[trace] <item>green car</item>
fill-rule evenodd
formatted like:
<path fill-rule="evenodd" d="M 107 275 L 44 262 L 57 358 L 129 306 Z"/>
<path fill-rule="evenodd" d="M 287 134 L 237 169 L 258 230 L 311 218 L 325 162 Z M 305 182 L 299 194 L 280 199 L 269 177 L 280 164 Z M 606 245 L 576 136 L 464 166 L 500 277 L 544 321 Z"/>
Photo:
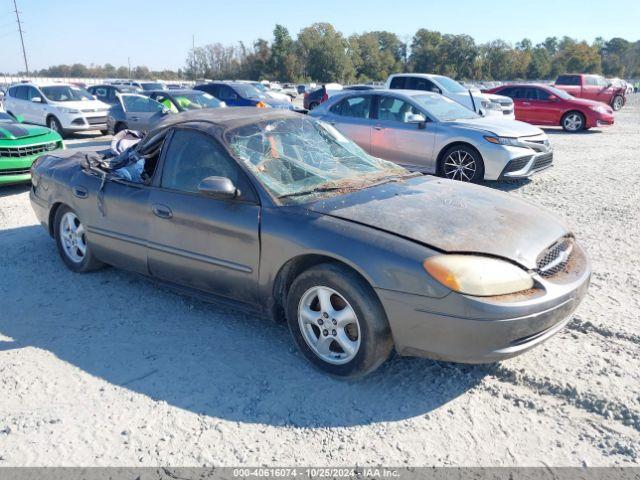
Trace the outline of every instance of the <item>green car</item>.
<path fill-rule="evenodd" d="M 30 169 L 33 162 L 42 154 L 65 148 L 60 135 L 46 127 L 24 124 L 7 113 L 0 112 L 0 185 L 12 184 L 30 181 Z"/>

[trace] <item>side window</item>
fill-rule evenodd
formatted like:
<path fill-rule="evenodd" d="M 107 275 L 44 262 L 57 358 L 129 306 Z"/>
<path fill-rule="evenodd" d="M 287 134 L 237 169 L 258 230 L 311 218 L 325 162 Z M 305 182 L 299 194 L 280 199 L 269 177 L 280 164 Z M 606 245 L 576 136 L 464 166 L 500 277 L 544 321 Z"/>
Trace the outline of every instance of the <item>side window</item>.
<path fill-rule="evenodd" d="M 155 101 L 147 97 L 127 95 L 123 97 L 124 106 L 127 112 L 138 113 L 142 113 L 155 112 L 161 110 L 162 106 Z"/>
<path fill-rule="evenodd" d="M 238 186 L 239 174 L 238 167 L 219 143 L 212 138 L 198 131 L 185 129 L 177 129 L 171 139 L 165 157 L 161 183 L 162 187 L 178 191 L 197 193 L 197 187 L 202 180 L 210 176 L 219 176 L 228 178 Z"/>
<path fill-rule="evenodd" d="M 558 85 L 575 86 L 579 86 L 580 84 L 580 77 L 577 75 L 560 75 L 555 83 Z"/>
<path fill-rule="evenodd" d="M 428 91 L 436 93 L 441 93 L 441 91 L 433 82 L 428 79 L 419 77 L 409 77 L 405 88 L 413 90 L 419 90 Z"/>
<path fill-rule="evenodd" d="M 409 114 L 421 114 L 421 112 L 405 101 L 395 97 L 385 96 L 380 96 L 378 104 L 378 119 L 380 120 L 393 121 L 407 123 Z"/>
<path fill-rule="evenodd" d="M 99 99 L 108 98 L 108 93 L 107 88 L 103 87 L 98 87 L 94 89 L 93 89 L 92 93 L 98 97 Z"/>
<path fill-rule="evenodd" d="M 27 88 L 27 100 L 31 100 L 35 97 L 39 97 L 43 100 L 42 95 L 36 88 L 30 86 L 28 87 Z"/>
<path fill-rule="evenodd" d="M 390 87 L 392 89 L 404 89 L 407 77 L 395 77 L 391 80 Z"/>
<path fill-rule="evenodd" d="M 507 87 L 497 92 L 495 92 L 499 95 L 505 96 L 509 97 L 513 99 L 514 98 L 515 90 L 517 90 L 513 87 Z"/>
<path fill-rule="evenodd" d="M 355 97 L 347 98 L 339 102 L 330 109 L 331 112 L 341 116 L 357 118 L 368 119 L 370 116 L 371 95 Z"/>
<path fill-rule="evenodd" d="M 534 89 L 537 93 L 537 99 L 541 101 L 548 101 L 551 94 L 545 90 L 538 88 Z"/>
<path fill-rule="evenodd" d="M 609 85 L 609 81 L 603 77 L 599 76 L 597 76 L 596 79 L 597 85 L 602 87 L 606 87 Z"/>
<path fill-rule="evenodd" d="M 528 100 L 538 100 L 537 89 L 533 88 L 526 88 L 525 91 L 525 99 Z"/>
<path fill-rule="evenodd" d="M 520 87 L 513 87 L 511 94 L 511 98 L 521 100 L 525 98 L 525 89 Z"/>
<path fill-rule="evenodd" d="M 16 87 L 15 94 L 15 98 L 22 100 L 27 100 L 28 98 L 28 87 L 26 86 L 18 86 L 20 87 Z"/>
<path fill-rule="evenodd" d="M 219 88 L 219 95 L 215 95 L 221 100 L 234 100 L 238 98 L 238 96 L 234 90 L 230 87 L 226 85 L 220 85 Z"/>
<path fill-rule="evenodd" d="M 597 77 L 591 76 L 586 76 L 585 79 L 585 84 L 589 86 L 597 86 L 598 84 Z"/>

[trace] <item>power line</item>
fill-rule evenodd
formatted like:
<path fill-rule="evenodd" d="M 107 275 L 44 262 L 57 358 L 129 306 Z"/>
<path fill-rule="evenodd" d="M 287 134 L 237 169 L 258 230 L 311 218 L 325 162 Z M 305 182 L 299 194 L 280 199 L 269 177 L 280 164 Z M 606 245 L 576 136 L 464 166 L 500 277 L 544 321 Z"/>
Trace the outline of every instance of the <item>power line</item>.
<path fill-rule="evenodd" d="M 26 52 L 24 42 L 22 26 L 16 2 L 16 0 L 13 0 L 14 6 L 14 11 L 16 15 L 17 25 L 18 23 L 18 29 L 20 36 L 21 43 L 24 61 L 25 65 L 26 75 L 29 76 L 29 71 Z"/>

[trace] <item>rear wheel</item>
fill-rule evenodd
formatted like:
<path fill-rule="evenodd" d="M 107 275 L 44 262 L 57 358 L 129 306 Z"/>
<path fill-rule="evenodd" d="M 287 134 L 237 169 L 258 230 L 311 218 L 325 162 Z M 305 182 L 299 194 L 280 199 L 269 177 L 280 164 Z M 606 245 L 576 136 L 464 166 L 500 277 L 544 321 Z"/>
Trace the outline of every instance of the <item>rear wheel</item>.
<path fill-rule="evenodd" d="M 126 124 L 122 123 L 123 122 L 119 122 L 115 125 L 114 130 L 114 135 L 119 133 L 127 128 Z"/>
<path fill-rule="evenodd" d="M 568 132 L 574 133 L 585 129 L 586 122 L 583 114 L 577 111 L 573 111 L 567 113 L 562 117 L 561 124 L 564 130 Z"/>
<path fill-rule="evenodd" d="M 317 102 L 311 102 L 309 105 L 309 110 L 312 110 L 318 106 L 320 104 Z"/>
<path fill-rule="evenodd" d="M 87 239 L 85 227 L 78 216 L 73 210 L 66 206 L 61 206 L 56 213 L 54 222 L 54 230 L 55 238 L 59 253 L 67 267 L 76 272 L 87 272 L 99 269 L 103 266 L 103 263 L 96 259 L 93 254 Z"/>
<path fill-rule="evenodd" d="M 340 377 L 359 377 L 373 371 L 388 358 L 392 349 L 392 339 L 385 312 L 370 286 L 354 272 L 343 266 L 332 264 L 322 264 L 305 271 L 293 282 L 286 299 L 288 324 L 296 344 L 308 360 L 321 370 Z"/>
<path fill-rule="evenodd" d="M 64 130 L 61 125 L 61 124 L 57 118 L 53 116 L 49 116 L 47 119 L 46 123 L 48 128 L 58 133 L 60 136 L 64 137 L 66 132 Z"/>
<path fill-rule="evenodd" d="M 618 111 L 623 107 L 625 102 L 624 98 L 620 95 L 616 95 L 613 100 L 612 103 L 612 107 L 614 111 Z"/>
<path fill-rule="evenodd" d="M 446 178 L 466 182 L 478 182 L 484 179 L 484 163 L 479 153 L 474 149 L 466 145 L 454 145 L 446 150 L 442 156 L 439 167 L 439 171 L 440 175 Z"/>

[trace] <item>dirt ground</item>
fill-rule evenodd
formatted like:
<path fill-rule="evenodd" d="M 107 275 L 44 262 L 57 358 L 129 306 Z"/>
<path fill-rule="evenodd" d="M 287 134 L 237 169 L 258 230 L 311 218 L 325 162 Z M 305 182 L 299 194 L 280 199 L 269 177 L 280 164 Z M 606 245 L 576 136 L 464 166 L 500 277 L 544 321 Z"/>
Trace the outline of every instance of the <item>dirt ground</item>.
<path fill-rule="evenodd" d="M 590 254 L 594 272 L 590 291 L 567 328 L 540 347 L 517 358 L 494 365 L 470 366 L 396 357 L 372 375 L 358 382 L 337 381 L 313 369 L 295 349 L 286 328 L 261 318 L 180 296 L 157 287 L 145 278 L 110 268 L 88 275 L 73 274 L 62 265 L 53 242 L 37 223 L 29 205 L 27 186 L 0 188 L 0 466 L 45 465 L 289 466 L 368 465 L 553 466 L 640 465 L 640 95 L 635 95 L 616 117 L 616 126 L 570 136 L 557 129 L 546 130 L 555 148 L 555 166 L 528 181 L 486 184 L 524 198 L 564 216 Z M 82 136 L 68 142 L 70 147 L 97 147 L 106 140 Z"/>

